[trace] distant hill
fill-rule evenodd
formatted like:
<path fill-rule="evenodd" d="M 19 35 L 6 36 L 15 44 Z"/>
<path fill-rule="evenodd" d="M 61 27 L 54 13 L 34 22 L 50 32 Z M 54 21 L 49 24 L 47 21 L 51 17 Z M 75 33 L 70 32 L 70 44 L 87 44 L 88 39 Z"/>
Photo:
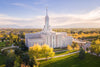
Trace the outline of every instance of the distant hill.
<path fill-rule="evenodd" d="M 50 26 L 53 28 L 100 28 L 100 23 L 76 23 L 74 24 L 67 25 L 59 26 Z M 39 27 L 40 26 L 25 26 L 21 27 L 23 26 L 11 25 L 3 25 L 1 26 L 0 27 L 1 28 L 43 28 L 43 26 Z"/>
<path fill-rule="evenodd" d="M 61 26 L 53 27 L 56 28 L 100 28 L 100 23 L 76 23 L 74 24 L 73 24 Z"/>

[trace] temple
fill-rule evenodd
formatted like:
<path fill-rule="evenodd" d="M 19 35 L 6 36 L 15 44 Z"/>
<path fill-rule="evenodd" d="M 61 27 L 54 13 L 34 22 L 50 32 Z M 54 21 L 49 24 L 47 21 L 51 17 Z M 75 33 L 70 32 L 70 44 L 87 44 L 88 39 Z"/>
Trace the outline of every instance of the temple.
<path fill-rule="evenodd" d="M 33 33 L 26 33 L 25 36 L 25 45 L 28 47 L 34 46 L 33 45 L 38 43 L 40 45 L 46 44 L 53 48 L 60 48 L 67 47 L 67 45 L 71 45 L 72 43 L 72 37 L 71 36 L 67 36 L 67 33 L 65 32 L 56 32 L 52 31 L 51 26 L 50 28 L 49 21 L 48 10 L 46 7 L 46 13 L 45 20 L 45 24 L 43 30 L 41 32 Z"/>

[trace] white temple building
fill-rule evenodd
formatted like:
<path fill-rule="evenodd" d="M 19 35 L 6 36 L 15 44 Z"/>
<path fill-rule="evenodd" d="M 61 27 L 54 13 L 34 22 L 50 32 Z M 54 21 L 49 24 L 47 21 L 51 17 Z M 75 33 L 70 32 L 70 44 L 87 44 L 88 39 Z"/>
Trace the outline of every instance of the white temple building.
<path fill-rule="evenodd" d="M 25 45 L 28 47 L 34 46 L 32 45 L 39 43 L 37 44 L 43 45 L 44 44 L 48 44 L 50 47 L 55 48 L 60 48 L 67 47 L 68 43 L 70 46 L 72 43 L 72 37 L 71 36 L 67 36 L 67 33 L 65 32 L 56 32 L 52 31 L 51 27 L 50 29 L 49 21 L 48 10 L 46 7 L 46 13 L 45 20 L 45 24 L 43 30 L 41 32 L 33 33 L 26 33 L 25 36 Z"/>

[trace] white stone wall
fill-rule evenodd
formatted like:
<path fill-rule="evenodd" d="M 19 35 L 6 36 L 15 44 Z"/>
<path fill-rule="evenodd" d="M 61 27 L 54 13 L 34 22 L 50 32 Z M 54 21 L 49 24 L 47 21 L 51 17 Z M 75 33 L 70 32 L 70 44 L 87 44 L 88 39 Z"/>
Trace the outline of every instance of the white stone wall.
<path fill-rule="evenodd" d="M 38 43 L 38 44 L 42 45 L 43 44 L 48 44 L 50 47 L 55 48 L 62 47 L 60 48 L 65 47 L 67 47 L 68 43 L 70 46 L 72 43 L 72 37 L 70 36 L 66 36 L 66 33 L 64 33 L 58 34 L 55 33 L 51 34 L 41 34 L 42 36 L 42 38 L 29 39 L 29 37 L 33 37 L 35 35 L 31 34 L 26 34 L 25 37 L 25 43 L 27 47 L 29 47 L 33 46 L 33 45 Z"/>

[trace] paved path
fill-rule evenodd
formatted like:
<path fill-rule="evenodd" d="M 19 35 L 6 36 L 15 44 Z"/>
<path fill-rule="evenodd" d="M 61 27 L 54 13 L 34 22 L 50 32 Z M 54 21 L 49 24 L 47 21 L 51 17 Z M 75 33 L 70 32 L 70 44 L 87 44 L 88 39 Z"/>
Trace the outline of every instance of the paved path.
<path fill-rule="evenodd" d="M 73 54 L 78 53 L 79 53 L 79 51 L 75 51 L 77 52 L 74 52 L 62 55 L 52 57 L 55 58 L 60 57 L 61 57 Z M 41 59 L 36 59 L 39 60 L 46 60 L 46 58 L 39 58 Z M 51 57 L 47 58 L 50 59 Z"/>
<path fill-rule="evenodd" d="M 1 49 L 1 52 L 7 49 L 16 48 L 20 48 L 17 46 L 9 46 L 11 47 L 6 47 Z"/>

